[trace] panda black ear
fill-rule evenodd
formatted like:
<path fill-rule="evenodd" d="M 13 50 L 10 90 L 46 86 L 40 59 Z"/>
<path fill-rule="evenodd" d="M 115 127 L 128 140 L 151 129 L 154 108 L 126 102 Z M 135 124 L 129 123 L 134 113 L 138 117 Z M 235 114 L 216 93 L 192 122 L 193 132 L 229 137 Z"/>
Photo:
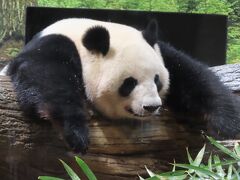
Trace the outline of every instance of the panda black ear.
<path fill-rule="evenodd" d="M 143 36 L 148 43 L 152 46 L 156 43 L 157 43 L 158 39 L 158 23 L 156 19 L 152 19 L 148 24 L 144 31 L 142 32 Z"/>
<path fill-rule="evenodd" d="M 110 39 L 109 33 L 106 28 L 105 28 L 101 26 L 96 26 L 87 30 L 84 36 L 83 37 L 82 42 L 85 47 L 90 51 L 99 52 L 103 54 L 104 55 L 106 55 L 109 49 Z"/>

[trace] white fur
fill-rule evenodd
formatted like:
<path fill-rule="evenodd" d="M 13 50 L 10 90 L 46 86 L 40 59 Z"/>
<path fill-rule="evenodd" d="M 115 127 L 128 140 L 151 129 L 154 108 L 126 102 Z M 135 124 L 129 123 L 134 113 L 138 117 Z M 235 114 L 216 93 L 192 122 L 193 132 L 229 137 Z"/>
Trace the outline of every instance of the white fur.
<path fill-rule="evenodd" d="M 75 44 L 79 53 L 82 65 L 83 75 L 87 97 L 96 107 L 100 111 L 111 118 L 115 118 L 134 117 L 131 113 L 127 112 L 125 108 L 130 107 L 134 113 L 140 116 L 151 115 L 143 109 L 143 106 L 162 105 L 162 99 L 168 90 L 169 82 L 169 75 L 167 70 L 164 65 L 160 51 L 158 46 L 156 44 L 153 49 L 144 39 L 141 32 L 131 27 L 124 25 L 115 23 L 98 21 L 87 19 L 80 19 L 74 18 L 59 21 L 51 25 L 42 31 L 41 36 L 45 36 L 51 34 L 61 34 L 70 38 Z M 106 28 L 110 35 L 110 49 L 106 56 L 88 51 L 82 44 L 82 39 L 86 31 L 90 28 L 98 25 Z M 119 96 L 118 91 L 119 86 L 123 83 L 124 79 L 130 77 L 130 76 L 138 80 L 138 84 L 128 97 L 123 97 Z M 163 86 L 162 90 L 158 94 L 154 79 L 154 78 L 157 73 Z"/>

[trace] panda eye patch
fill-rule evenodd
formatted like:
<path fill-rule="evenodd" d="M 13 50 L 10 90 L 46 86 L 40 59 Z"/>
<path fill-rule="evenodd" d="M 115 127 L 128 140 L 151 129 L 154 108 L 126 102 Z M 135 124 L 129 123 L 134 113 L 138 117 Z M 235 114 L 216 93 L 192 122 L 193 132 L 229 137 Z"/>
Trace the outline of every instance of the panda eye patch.
<path fill-rule="evenodd" d="M 158 92 L 162 89 L 162 83 L 160 82 L 159 75 L 156 74 L 154 78 L 154 81 L 156 85 Z"/>
<path fill-rule="evenodd" d="M 119 90 L 119 94 L 124 97 L 127 97 L 132 91 L 138 83 L 138 81 L 132 77 L 129 77 L 125 79 L 123 83 L 120 87 Z"/>

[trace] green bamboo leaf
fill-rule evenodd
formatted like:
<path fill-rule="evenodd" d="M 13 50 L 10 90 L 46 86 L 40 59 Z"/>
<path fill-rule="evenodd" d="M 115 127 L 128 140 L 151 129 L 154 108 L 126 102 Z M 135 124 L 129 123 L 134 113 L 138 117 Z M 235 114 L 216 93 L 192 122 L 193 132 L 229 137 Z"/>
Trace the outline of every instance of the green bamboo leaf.
<path fill-rule="evenodd" d="M 175 180 L 182 180 L 187 179 L 185 178 L 189 175 L 185 173 L 187 172 L 183 170 L 178 170 L 174 172 L 168 172 L 159 174 L 156 176 L 160 178 L 159 179 Z"/>
<path fill-rule="evenodd" d="M 60 161 L 63 165 L 68 174 L 71 178 L 73 180 L 80 180 L 80 179 L 76 173 L 72 170 L 70 166 L 67 165 L 64 161 L 60 159 Z"/>
<path fill-rule="evenodd" d="M 192 165 L 195 166 L 199 166 L 202 161 L 204 154 L 205 150 L 205 146 L 206 146 L 205 144 L 201 150 L 200 150 L 195 159 Z"/>
<path fill-rule="evenodd" d="M 138 176 L 140 180 L 144 180 L 146 179 L 142 178 L 139 174 Z"/>
<path fill-rule="evenodd" d="M 90 180 L 97 180 L 96 176 L 94 174 L 86 163 L 81 159 L 79 157 L 75 156 L 75 159 L 77 163 L 81 168 L 84 173 L 88 178 Z"/>
<path fill-rule="evenodd" d="M 201 179 L 210 179 L 210 176 L 203 173 L 199 171 L 196 171 L 195 169 L 195 174 Z M 207 169 L 206 168 L 206 170 L 207 170 Z"/>
<path fill-rule="evenodd" d="M 223 169 L 222 166 L 223 165 L 218 165 L 217 167 L 216 165 L 217 174 L 222 177 L 224 177 L 226 174 Z M 218 155 L 214 155 L 213 157 L 215 165 L 216 164 L 221 164 L 221 161 Z"/>
<path fill-rule="evenodd" d="M 227 180 L 231 180 L 232 178 L 232 171 L 233 173 L 232 167 L 234 166 L 230 165 L 229 166 L 227 176 Z"/>
<path fill-rule="evenodd" d="M 198 180 L 200 179 L 195 177 L 198 175 L 195 174 L 193 175 L 188 175 L 190 176 L 189 180 Z"/>
<path fill-rule="evenodd" d="M 227 160 L 225 161 L 220 163 L 212 164 L 213 169 L 214 168 L 218 166 L 222 166 L 231 165 L 235 164 L 239 162 L 239 160 Z"/>
<path fill-rule="evenodd" d="M 196 175 L 202 178 L 203 179 L 211 179 L 211 177 L 210 176 L 198 171 L 195 171 Z M 208 168 L 208 166 L 203 164 L 200 164 L 199 167 L 206 170 L 210 171 Z M 215 173 L 212 171 L 211 171 L 211 172 Z"/>
<path fill-rule="evenodd" d="M 174 164 L 178 167 L 179 167 L 187 169 L 192 169 L 196 171 L 200 171 L 199 172 L 207 175 L 212 177 L 216 179 L 220 179 L 221 177 L 219 175 L 212 172 L 206 169 L 200 167 L 187 164 Z"/>
<path fill-rule="evenodd" d="M 186 179 L 188 175 L 186 173 L 185 175 L 177 176 L 170 177 L 166 180 L 185 180 Z"/>
<path fill-rule="evenodd" d="M 219 143 L 211 137 L 207 136 L 208 139 L 211 143 L 212 144 L 226 154 L 237 160 L 240 160 L 240 159 L 235 153 L 228 149 L 226 147 Z"/>
<path fill-rule="evenodd" d="M 178 171 L 171 172 L 167 172 L 159 174 L 157 174 L 158 176 L 165 177 L 178 176 L 184 175 L 186 172 L 185 170 L 176 170 Z"/>
<path fill-rule="evenodd" d="M 65 180 L 60 178 L 48 176 L 39 176 L 38 179 L 41 180 Z"/>
<path fill-rule="evenodd" d="M 190 165 L 197 166 L 199 166 L 202 161 L 204 155 L 205 149 L 205 144 L 203 147 L 198 153 L 195 159 L 196 160 L 193 160 L 188 150 L 188 147 L 187 150 L 187 154 Z M 188 170 L 189 174 L 191 174 L 195 171 L 192 169 L 190 169 Z"/>
<path fill-rule="evenodd" d="M 188 159 L 189 163 L 192 165 L 193 164 L 193 160 L 189 152 L 188 148 L 186 148 Z M 175 162 L 174 161 L 174 163 L 175 163 Z"/>
<path fill-rule="evenodd" d="M 160 178 L 156 176 L 151 177 L 144 180 L 160 180 Z"/>
<path fill-rule="evenodd" d="M 208 170 L 212 171 L 212 154 L 210 154 L 208 161 Z"/>
<path fill-rule="evenodd" d="M 235 176 L 237 177 L 235 178 L 239 180 L 240 178 L 239 173 L 233 165 L 232 167 L 233 171 Z"/>
<path fill-rule="evenodd" d="M 240 158 L 240 147 L 238 143 L 236 142 L 234 145 L 234 150 L 239 158 Z"/>
<path fill-rule="evenodd" d="M 150 177 L 153 177 L 157 175 L 154 173 L 145 166 L 145 168 L 147 171 Z"/>
<path fill-rule="evenodd" d="M 172 172 L 175 172 L 176 170 L 175 164 L 175 160 L 174 158 L 174 162 L 173 165 L 174 163 L 173 167 Z"/>

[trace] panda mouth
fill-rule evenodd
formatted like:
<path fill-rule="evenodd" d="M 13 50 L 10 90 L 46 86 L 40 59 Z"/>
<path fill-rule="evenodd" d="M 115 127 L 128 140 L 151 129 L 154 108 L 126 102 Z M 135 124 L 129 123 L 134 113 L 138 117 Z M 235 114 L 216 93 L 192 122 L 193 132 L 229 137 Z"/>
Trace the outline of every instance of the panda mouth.
<path fill-rule="evenodd" d="M 126 111 L 133 115 L 137 117 L 147 117 L 151 115 L 142 115 L 134 113 L 134 112 L 131 108 L 127 107 L 126 108 L 125 107 Z"/>

